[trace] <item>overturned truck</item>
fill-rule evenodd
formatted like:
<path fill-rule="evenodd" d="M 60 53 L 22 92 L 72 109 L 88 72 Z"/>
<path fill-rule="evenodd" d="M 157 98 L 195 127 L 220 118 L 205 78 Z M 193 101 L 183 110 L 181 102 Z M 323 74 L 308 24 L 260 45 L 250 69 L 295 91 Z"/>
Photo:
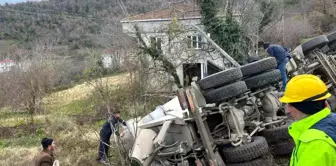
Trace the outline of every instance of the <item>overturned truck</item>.
<path fill-rule="evenodd" d="M 237 67 L 208 76 L 201 80 L 192 82 L 190 87 L 178 90 L 175 97 L 163 105 L 157 107 L 154 111 L 142 118 L 128 120 L 126 133 L 122 138 L 133 164 L 143 166 L 156 166 L 160 165 L 169 166 L 186 166 L 190 165 L 213 166 L 222 166 L 226 165 L 233 166 L 273 165 L 273 156 L 290 154 L 294 146 L 286 128 L 293 122 L 286 116 L 283 106 L 279 101 L 281 81 L 280 71 L 276 67 L 276 60 L 270 57 L 242 66 Z M 292 76 L 305 73 L 320 74 L 315 72 L 320 71 L 331 89 L 335 88 L 334 73 L 335 65 L 330 63 L 332 56 L 323 52 L 323 48 L 332 42 L 325 36 L 315 38 L 300 46 L 292 52 L 293 58 L 287 66 L 288 74 Z"/>
<path fill-rule="evenodd" d="M 250 165 L 261 163 L 268 165 L 273 161 L 268 154 L 271 145 L 282 146 L 277 144 L 290 141 L 287 132 L 287 127 L 291 121 L 287 119 L 278 98 L 278 94 L 277 90 L 281 79 L 280 72 L 276 69 L 276 60 L 273 58 L 267 58 L 238 68 L 234 68 L 206 77 L 198 82 L 193 82 L 191 86 L 185 89 L 178 90 L 175 98 L 163 105 L 158 107 L 152 112 L 138 121 L 134 119 L 127 122 L 128 130 L 134 139 L 134 143 L 130 150 L 129 156 L 132 160 L 140 165 L 212 165 Z M 288 154 L 292 150 L 287 146 L 283 146 L 283 149 L 275 148 L 277 153 Z"/>
<path fill-rule="evenodd" d="M 332 110 L 336 108 L 335 102 L 336 88 L 335 86 L 336 84 L 336 31 L 330 34 L 317 36 L 306 42 L 298 46 L 291 52 L 292 58 L 288 64 L 287 63 L 287 68 L 288 76 L 292 77 L 299 74 L 303 74 L 307 73 L 316 75 L 320 77 L 326 84 L 329 89 L 329 92 L 333 94 L 333 98 L 330 98 L 329 102 L 332 107 Z"/>

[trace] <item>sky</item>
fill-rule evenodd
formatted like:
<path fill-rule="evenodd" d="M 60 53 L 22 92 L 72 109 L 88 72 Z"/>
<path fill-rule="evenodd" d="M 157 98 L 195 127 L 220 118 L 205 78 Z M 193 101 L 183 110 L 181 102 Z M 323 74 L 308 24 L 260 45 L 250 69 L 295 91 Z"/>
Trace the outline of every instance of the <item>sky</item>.
<path fill-rule="evenodd" d="M 0 4 L 2 5 L 6 3 L 6 2 L 10 4 L 11 3 L 17 3 L 29 1 L 40 1 L 38 0 L 0 0 Z"/>

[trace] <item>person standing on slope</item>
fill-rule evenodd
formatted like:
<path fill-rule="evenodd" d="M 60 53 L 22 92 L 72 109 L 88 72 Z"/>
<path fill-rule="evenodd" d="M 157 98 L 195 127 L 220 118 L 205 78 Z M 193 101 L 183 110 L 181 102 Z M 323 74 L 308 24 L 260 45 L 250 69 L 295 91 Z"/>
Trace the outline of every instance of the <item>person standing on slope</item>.
<path fill-rule="evenodd" d="M 120 123 L 126 126 L 126 122 L 120 118 L 120 113 L 121 112 L 117 111 L 106 121 L 100 131 L 100 139 L 98 155 L 97 161 L 102 164 L 106 163 L 106 159 L 107 159 L 110 142 L 110 138 L 113 133 L 113 132 L 118 136 L 119 136 L 119 132 L 114 130 L 119 126 L 116 126 Z"/>

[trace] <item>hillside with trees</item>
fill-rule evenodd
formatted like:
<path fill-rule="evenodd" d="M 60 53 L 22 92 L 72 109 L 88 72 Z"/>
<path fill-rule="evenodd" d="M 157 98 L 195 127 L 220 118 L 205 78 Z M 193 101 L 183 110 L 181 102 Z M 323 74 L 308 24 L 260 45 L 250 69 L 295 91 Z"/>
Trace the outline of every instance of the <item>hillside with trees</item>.
<path fill-rule="evenodd" d="M 106 47 L 106 41 L 99 39 L 103 36 L 108 35 L 116 35 L 120 29 L 119 20 L 129 14 L 135 14 L 145 12 L 156 8 L 162 6 L 161 2 L 153 3 L 148 4 L 151 1 L 145 0 L 132 2 L 128 1 L 114 1 L 100 0 L 96 1 L 92 0 L 50 0 L 52 1 L 31 2 L 2 6 L 0 12 L 1 34 L 4 39 L 12 39 L 24 44 L 29 48 L 31 48 L 36 40 L 52 40 L 53 44 L 69 46 L 72 49 L 76 49 L 84 47 L 93 48 L 99 48 Z M 108 30 L 114 28 L 115 32 Z M 123 8 L 127 5 L 127 11 Z M 115 42 L 109 44 L 115 44 Z"/>
<path fill-rule="evenodd" d="M 147 113 L 170 98 L 171 92 L 156 92 L 150 91 L 147 83 L 148 77 L 147 64 L 142 62 L 143 59 L 152 58 L 163 63 L 163 70 L 154 65 L 153 70 L 169 75 L 177 80 L 175 71 L 168 58 L 162 58 L 157 50 L 151 46 L 144 47 L 143 41 L 132 38 L 123 33 L 120 20 L 129 16 L 169 7 L 172 3 L 185 2 L 182 0 L 49 0 L 45 1 L 0 5 L 0 62 L 10 62 L 15 64 L 11 71 L 0 73 L 0 165 L 23 165 L 31 160 L 32 153 L 37 153 L 40 146 L 40 137 L 49 136 L 57 138 L 60 149 L 57 157 L 62 161 L 62 165 L 96 165 L 95 159 L 97 151 L 99 129 L 106 119 L 107 113 L 116 110 L 120 110 L 125 118 L 140 116 Z M 268 42 L 281 44 L 292 49 L 306 40 L 314 36 L 331 32 L 336 30 L 336 0 L 188 0 L 184 0 L 190 3 L 196 3 L 201 9 L 202 20 L 205 30 L 216 43 L 240 63 L 245 63 L 250 56 L 256 55 L 265 56 L 264 52 L 258 49 L 257 43 L 261 40 Z M 127 165 L 123 158 L 123 154 L 115 148 L 111 151 L 116 165 Z M 113 65 L 107 68 L 104 65 L 104 57 L 113 58 Z M 232 18 L 234 14 L 239 14 L 238 20 Z M 175 33 L 181 31 L 173 26 Z M 174 42 L 170 47 L 175 47 Z M 169 83 L 164 82 L 164 87 Z"/>
<path fill-rule="evenodd" d="M 118 45 L 117 40 L 106 40 L 106 36 L 111 36 L 115 38 L 120 38 L 121 29 L 119 21 L 128 15 L 132 15 L 162 8 L 168 6 L 171 1 L 161 1 L 141 0 L 137 1 L 117 0 L 113 1 L 101 0 L 96 1 L 92 0 L 49 0 L 51 1 L 32 2 L 1 6 L 0 11 L 0 34 L 3 39 L 12 39 L 25 46 L 25 48 L 32 48 L 37 41 L 47 41 L 56 45 L 66 46 L 70 49 L 89 48 L 103 48 Z M 317 34 L 326 33 L 334 29 L 335 11 L 335 2 L 332 0 L 321 1 L 317 0 L 287 0 L 283 1 L 267 0 L 250 0 L 228 1 L 229 2 L 218 0 L 206 1 L 202 3 L 212 2 L 219 7 L 215 10 L 222 11 L 234 9 L 242 14 L 242 19 L 241 30 L 249 34 L 264 36 L 269 40 L 276 42 L 281 40 L 279 36 L 269 35 L 276 31 L 284 31 L 278 34 L 285 38 L 280 42 L 289 41 L 284 45 L 293 46 L 298 42 L 294 39 L 288 39 L 291 33 L 293 33 L 293 27 L 299 27 L 295 24 L 301 24 L 304 32 L 297 32 L 295 37 L 307 37 L 312 34 Z M 216 27 L 218 33 L 224 33 L 221 38 L 225 37 L 226 30 L 221 30 Z M 221 20 L 212 20 L 212 24 L 217 25 Z M 208 29 L 213 32 L 216 29 Z"/>

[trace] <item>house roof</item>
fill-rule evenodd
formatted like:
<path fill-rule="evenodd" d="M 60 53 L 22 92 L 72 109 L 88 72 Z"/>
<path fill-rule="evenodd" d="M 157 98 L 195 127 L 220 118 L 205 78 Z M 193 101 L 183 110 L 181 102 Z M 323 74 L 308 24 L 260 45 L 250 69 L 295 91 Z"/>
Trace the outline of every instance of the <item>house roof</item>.
<path fill-rule="evenodd" d="M 12 60 L 6 59 L 2 61 L 0 61 L 0 64 L 14 62 Z"/>
<path fill-rule="evenodd" d="M 115 53 L 116 50 L 112 48 L 107 48 L 109 49 L 104 49 L 103 53 L 107 54 L 111 54 Z"/>
<path fill-rule="evenodd" d="M 174 4 L 164 9 L 160 10 L 152 11 L 141 14 L 128 17 L 123 19 L 122 22 L 142 21 L 148 21 L 157 20 L 170 19 L 175 17 L 179 19 L 196 18 L 201 18 L 200 9 L 197 5 L 191 4 L 181 3 L 177 3 L 179 4 Z"/>

